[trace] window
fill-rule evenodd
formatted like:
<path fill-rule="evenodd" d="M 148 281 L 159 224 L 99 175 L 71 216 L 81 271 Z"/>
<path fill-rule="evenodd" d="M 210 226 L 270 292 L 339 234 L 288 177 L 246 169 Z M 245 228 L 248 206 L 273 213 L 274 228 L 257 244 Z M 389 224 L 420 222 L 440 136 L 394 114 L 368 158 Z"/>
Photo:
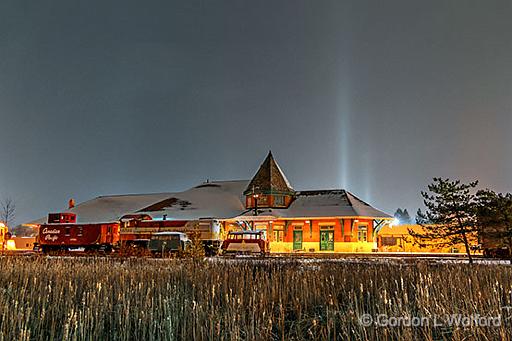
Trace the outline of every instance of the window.
<path fill-rule="evenodd" d="M 278 227 L 280 228 L 274 228 L 273 232 L 274 238 L 273 240 L 276 242 L 283 242 L 284 240 L 284 231 L 282 227 Z"/>
<path fill-rule="evenodd" d="M 359 225 L 358 228 L 358 241 L 362 242 L 366 242 L 367 240 L 367 227 L 364 225 Z"/>
<path fill-rule="evenodd" d="M 274 206 L 285 206 L 285 203 L 284 196 L 280 195 L 276 195 L 275 197 L 274 195 Z"/>
<path fill-rule="evenodd" d="M 83 227 L 79 226 L 81 227 L 78 227 L 78 236 L 83 236 Z"/>
<path fill-rule="evenodd" d="M 381 239 L 382 237 L 381 241 L 383 246 L 392 246 L 397 245 L 397 238 L 390 236 L 382 236 Z"/>
<path fill-rule="evenodd" d="M 325 230 L 334 230 L 334 225 L 322 225 L 321 224 L 320 229 Z"/>

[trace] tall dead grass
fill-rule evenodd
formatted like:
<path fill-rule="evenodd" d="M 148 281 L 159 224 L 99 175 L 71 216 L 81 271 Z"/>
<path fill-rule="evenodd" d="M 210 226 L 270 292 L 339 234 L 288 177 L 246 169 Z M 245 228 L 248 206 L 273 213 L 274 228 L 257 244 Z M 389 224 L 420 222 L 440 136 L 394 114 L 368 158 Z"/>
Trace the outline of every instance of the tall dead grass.
<path fill-rule="evenodd" d="M 305 339 L 374 340 L 465 340 L 471 337 L 490 340 L 510 339 L 512 334 L 507 306 L 511 306 L 512 268 L 504 266 L 430 265 L 422 262 L 414 265 L 346 263 L 324 261 L 311 263 L 292 261 L 228 261 L 154 260 L 141 259 L 125 260 L 106 258 L 73 258 L 65 259 L 6 257 L 0 259 L 0 340 L 217 340 L 301 340 Z M 453 314 L 491 316 L 502 315 L 501 326 L 461 328 L 431 325 L 420 327 L 363 326 L 358 320 L 365 314 L 371 315 L 431 317 Z"/>

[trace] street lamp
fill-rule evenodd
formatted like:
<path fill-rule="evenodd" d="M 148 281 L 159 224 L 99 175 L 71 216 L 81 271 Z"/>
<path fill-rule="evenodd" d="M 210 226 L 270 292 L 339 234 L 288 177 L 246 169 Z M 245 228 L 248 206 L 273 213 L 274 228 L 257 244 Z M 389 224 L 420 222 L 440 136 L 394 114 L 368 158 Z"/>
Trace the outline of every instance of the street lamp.
<path fill-rule="evenodd" d="M 257 206 L 258 202 L 259 194 L 257 194 L 253 192 L 253 193 L 252 197 L 253 195 L 254 211 L 254 215 L 257 216 L 258 214 L 258 210 Z"/>

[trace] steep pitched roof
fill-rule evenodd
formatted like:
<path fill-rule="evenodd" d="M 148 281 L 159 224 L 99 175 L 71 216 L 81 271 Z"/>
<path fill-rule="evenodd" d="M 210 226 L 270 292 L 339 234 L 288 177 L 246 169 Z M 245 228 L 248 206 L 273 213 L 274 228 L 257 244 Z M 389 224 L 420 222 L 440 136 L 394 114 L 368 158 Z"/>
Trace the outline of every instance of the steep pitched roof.
<path fill-rule="evenodd" d="M 244 192 L 244 194 L 252 193 L 254 188 L 255 192 L 272 194 L 277 193 L 291 194 L 295 192 L 292 187 L 276 161 L 275 161 L 271 152 L 270 151 L 266 158 Z"/>

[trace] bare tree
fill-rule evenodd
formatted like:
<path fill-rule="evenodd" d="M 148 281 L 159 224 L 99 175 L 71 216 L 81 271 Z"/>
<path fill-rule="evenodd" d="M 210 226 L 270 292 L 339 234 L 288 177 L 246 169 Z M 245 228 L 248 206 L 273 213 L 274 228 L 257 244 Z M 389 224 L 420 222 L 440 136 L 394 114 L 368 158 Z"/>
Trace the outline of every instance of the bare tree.
<path fill-rule="evenodd" d="M 6 226 L 10 226 L 14 221 L 16 208 L 14 200 L 12 198 L 8 197 L 3 200 L 0 204 L 0 221 L 4 223 Z"/>

